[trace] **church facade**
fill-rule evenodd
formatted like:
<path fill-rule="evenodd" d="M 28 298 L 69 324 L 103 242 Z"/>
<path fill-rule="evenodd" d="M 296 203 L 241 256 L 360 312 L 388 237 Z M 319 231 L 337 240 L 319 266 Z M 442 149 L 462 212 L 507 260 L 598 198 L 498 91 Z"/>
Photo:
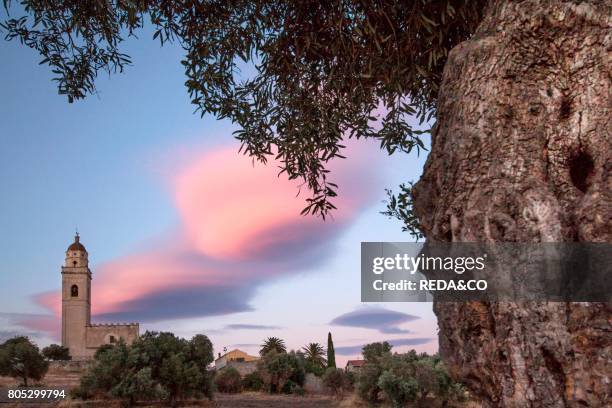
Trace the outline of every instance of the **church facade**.
<path fill-rule="evenodd" d="M 74 242 L 68 247 L 64 264 L 61 269 L 62 279 L 62 345 L 70 350 L 70 354 L 74 360 L 90 359 L 99 347 L 105 344 L 113 344 L 122 340 L 128 344 L 132 343 L 139 335 L 139 323 L 119 324 L 91 324 L 91 288 L 92 274 L 88 264 L 88 254 L 77 232 Z"/>

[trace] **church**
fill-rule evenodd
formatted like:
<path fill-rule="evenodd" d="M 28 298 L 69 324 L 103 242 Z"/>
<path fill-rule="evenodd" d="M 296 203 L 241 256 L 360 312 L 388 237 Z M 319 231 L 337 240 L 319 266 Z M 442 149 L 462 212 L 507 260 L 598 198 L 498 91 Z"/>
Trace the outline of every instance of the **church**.
<path fill-rule="evenodd" d="M 61 267 L 62 281 L 62 346 L 67 347 L 73 360 L 79 360 L 90 359 L 98 348 L 105 344 L 113 344 L 122 340 L 129 344 L 133 342 L 139 335 L 139 323 L 123 324 L 119 323 L 107 324 L 91 324 L 91 288 L 92 274 L 88 264 L 88 252 L 80 240 L 78 232 L 73 242 L 66 251 L 65 264 Z"/>

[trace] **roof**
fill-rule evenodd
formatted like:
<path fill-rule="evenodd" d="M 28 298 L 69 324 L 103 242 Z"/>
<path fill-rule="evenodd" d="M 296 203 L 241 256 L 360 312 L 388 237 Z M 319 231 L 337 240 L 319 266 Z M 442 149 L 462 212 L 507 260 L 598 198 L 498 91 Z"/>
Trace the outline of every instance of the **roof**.
<path fill-rule="evenodd" d="M 364 365 L 365 364 L 365 360 L 349 360 L 348 359 L 347 366 L 350 365 L 356 367 L 360 367 Z"/>
<path fill-rule="evenodd" d="M 252 356 L 245 352 L 239 349 L 234 349 L 232 350 L 227 352 L 222 355 L 215 360 L 216 361 L 221 359 L 231 354 L 235 353 L 250 357 L 257 358 L 256 356 Z"/>
<path fill-rule="evenodd" d="M 78 232 L 75 236 L 75 241 L 68 247 L 67 251 L 80 251 L 87 252 L 85 247 L 80 243 L 80 238 L 78 234 Z"/>

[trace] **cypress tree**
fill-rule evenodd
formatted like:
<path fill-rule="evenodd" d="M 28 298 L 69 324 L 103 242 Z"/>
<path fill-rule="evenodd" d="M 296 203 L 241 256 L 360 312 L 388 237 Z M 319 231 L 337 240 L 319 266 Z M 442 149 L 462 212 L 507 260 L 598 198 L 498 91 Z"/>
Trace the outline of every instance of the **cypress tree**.
<path fill-rule="evenodd" d="M 331 332 L 328 333 L 327 355 L 327 359 L 328 367 L 336 367 L 335 358 L 335 354 L 333 342 Z"/>

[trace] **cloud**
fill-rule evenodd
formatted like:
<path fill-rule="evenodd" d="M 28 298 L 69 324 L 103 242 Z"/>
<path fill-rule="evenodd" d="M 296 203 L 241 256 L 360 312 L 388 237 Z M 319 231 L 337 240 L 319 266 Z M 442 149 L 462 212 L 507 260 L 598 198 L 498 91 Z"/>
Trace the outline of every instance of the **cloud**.
<path fill-rule="evenodd" d="M 168 319 L 222 315 L 252 310 L 250 303 L 258 286 L 283 276 L 317 268 L 326 262 L 334 252 L 337 239 L 351 224 L 362 210 L 376 202 L 382 177 L 378 160 L 376 149 L 362 143 L 350 146 L 349 159 L 333 161 L 331 179 L 339 185 L 339 196 L 335 203 L 338 208 L 331 220 L 324 221 L 317 217 L 299 215 L 305 204 L 305 195 L 297 195 L 300 183 L 278 176 L 278 162 L 272 161 L 266 165 L 254 164 L 249 157 L 239 154 L 235 148 L 223 147 L 193 155 L 190 161 L 181 165 L 169 180 L 170 191 L 181 221 L 172 231 L 155 239 L 156 244 L 142 250 L 94 267 L 94 278 L 92 284 L 92 311 L 95 321 L 129 321 L 152 322 Z M 61 311 L 61 296 L 59 290 L 35 295 L 36 302 L 54 313 L 57 325 Z M 27 325 L 44 326 L 42 321 L 30 321 Z"/>
<path fill-rule="evenodd" d="M 352 346 L 345 346 L 335 347 L 335 353 L 339 355 L 348 356 L 360 354 L 364 345 L 356 345 Z"/>
<path fill-rule="evenodd" d="M 373 198 L 373 187 L 380 178 L 380 173 L 373 170 L 373 163 L 364 164 L 368 158 L 363 145 L 350 144 L 350 159 L 333 161 L 330 166 L 332 178 L 340 187 L 340 193 L 335 202 L 338 209 L 334 214 L 334 222 L 326 222 L 316 217 L 306 217 L 299 215 L 305 204 L 305 196 L 296 194 L 300 191 L 301 180 L 288 180 L 283 176 L 279 176 L 279 162 L 273 161 L 266 165 L 258 164 L 253 165 L 252 159 L 237 152 L 232 148 L 224 148 L 212 151 L 195 160 L 174 179 L 174 198 L 190 245 L 201 253 L 216 259 L 246 260 L 294 257 L 298 247 L 303 258 L 338 233 L 340 227 L 344 226 L 354 218 L 363 206 Z"/>
<path fill-rule="evenodd" d="M 432 338 L 404 338 L 402 339 L 393 339 L 386 341 L 395 347 L 406 346 L 413 346 L 417 345 L 426 344 L 432 341 Z M 336 347 L 335 350 L 336 354 L 345 356 L 349 356 L 361 354 L 363 348 L 365 344 L 360 345 L 344 346 Z"/>
<path fill-rule="evenodd" d="M 335 347 L 335 353 L 339 355 L 348 356 L 360 354 L 364 345 L 356 345 L 352 346 L 345 346 Z"/>
<path fill-rule="evenodd" d="M 97 313 L 96 320 L 104 322 L 123 321 L 153 321 L 180 318 L 198 317 L 202 315 L 204 310 L 207 316 L 221 315 L 249 311 L 253 310 L 248 301 L 252 294 L 252 288 L 239 286 L 235 287 L 218 285 L 214 287 L 184 287 L 166 290 L 159 290 L 142 297 L 136 298 L 113 305 L 113 311 Z"/>
<path fill-rule="evenodd" d="M 406 346 L 410 346 L 417 345 L 426 344 L 435 339 L 431 338 L 406 338 L 404 339 L 396 339 L 388 340 L 389 343 L 395 347 Z"/>
<path fill-rule="evenodd" d="M 418 316 L 408 314 L 379 307 L 364 307 L 341 315 L 333 319 L 329 324 L 340 326 L 355 327 L 359 328 L 374 329 L 386 334 L 391 334 L 410 333 L 409 330 L 399 328 L 398 325 L 419 319 Z"/>
<path fill-rule="evenodd" d="M 34 334 L 32 333 L 15 330 L 0 330 L 0 344 L 12 338 L 20 336 L 26 336 L 30 337 Z"/>
<path fill-rule="evenodd" d="M 3 328 L 0 332 L 0 343 L 10 338 L 17 336 L 27 336 L 38 342 L 58 341 L 60 340 L 60 323 L 56 316 L 48 314 L 24 313 L 14 313 L 0 312 L 0 324 Z"/>
<path fill-rule="evenodd" d="M 270 325 L 245 324 L 231 324 L 225 326 L 225 329 L 234 330 L 276 330 L 283 329 L 283 327 Z"/>
<path fill-rule="evenodd" d="M 9 321 L 13 321 L 26 318 L 41 317 L 46 317 L 51 316 L 47 314 L 31 313 L 7 312 L 0 312 L 0 319 L 5 319 Z"/>
<path fill-rule="evenodd" d="M 407 329 L 403 329 L 398 327 L 384 327 L 379 329 L 380 332 L 386 334 L 405 334 L 412 333 L 412 331 Z"/>

